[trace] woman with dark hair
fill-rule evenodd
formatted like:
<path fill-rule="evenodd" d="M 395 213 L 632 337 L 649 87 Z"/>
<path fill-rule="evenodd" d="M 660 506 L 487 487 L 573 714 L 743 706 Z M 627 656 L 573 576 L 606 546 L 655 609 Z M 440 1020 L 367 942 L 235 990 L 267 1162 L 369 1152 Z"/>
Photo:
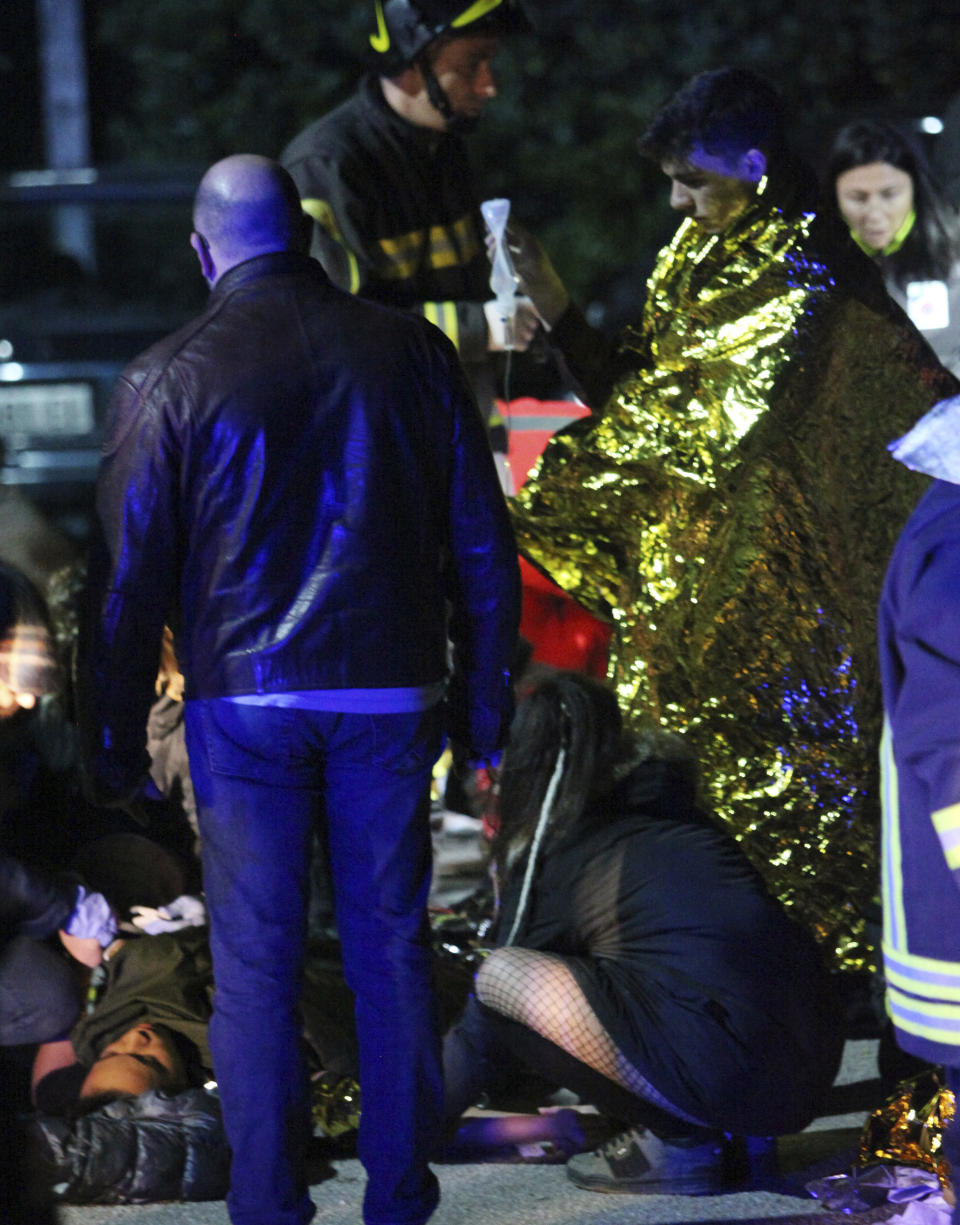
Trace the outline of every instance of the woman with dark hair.
<path fill-rule="evenodd" d="M 800 1129 L 812 1119 L 835 1075 L 842 1045 L 825 973 L 813 941 L 772 899 L 737 845 L 697 807 L 695 771 L 679 739 L 659 735 L 625 738 L 615 697 L 606 687 L 579 674 L 560 673 L 544 682 L 519 705 L 504 759 L 500 787 L 500 824 L 492 852 L 500 899 L 498 946 L 483 963 L 466 1013 L 444 1042 L 447 1109 L 451 1121 L 484 1090 L 509 1082 L 524 1068 L 574 1092 L 629 1129 L 598 1151 L 571 1157 L 567 1173 L 580 1187 L 604 1191 L 704 1193 L 728 1186 L 744 1148 L 729 1136 L 770 1136 Z"/>
<path fill-rule="evenodd" d="M 946 366 L 960 374 L 960 220 L 953 205 L 936 182 L 921 149 L 892 123 L 862 119 L 844 126 L 834 137 L 826 168 L 824 211 L 841 222 L 855 242 L 880 266 L 889 293 L 903 306 Z"/>

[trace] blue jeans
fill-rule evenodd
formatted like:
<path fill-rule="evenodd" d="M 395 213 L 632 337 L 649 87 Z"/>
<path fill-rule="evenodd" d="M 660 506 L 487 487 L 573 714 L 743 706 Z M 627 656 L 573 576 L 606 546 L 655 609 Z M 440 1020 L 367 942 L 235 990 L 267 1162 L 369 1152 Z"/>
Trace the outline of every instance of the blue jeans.
<path fill-rule="evenodd" d="M 190 701 L 186 708 L 187 745 L 197 802 L 216 989 L 210 1039 L 233 1161 L 228 1205 L 233 1225 L 302 1225 L 314 1216 L 304 1170 L 304 1151 L 310 1135 L 309 1095 L 302 1055 L 298 1009 L 307 915 L 310 837 L 315 826 L 327 843 L 346 978 L 355 995 L 362 1101 L 358 1153 L 368 1175 L 363 1214 L 367 1225 L 421 1225 L 436 1207 L 439 1186 L 427 1162 L 439 1139 L 443 1099 L 439 1036 L 432 985 L 426 906 L 430 880 L 429 787 L 432 767 L 441 747 L 439 710 L 373 716 L 253 706 L 217 699 Z"/>

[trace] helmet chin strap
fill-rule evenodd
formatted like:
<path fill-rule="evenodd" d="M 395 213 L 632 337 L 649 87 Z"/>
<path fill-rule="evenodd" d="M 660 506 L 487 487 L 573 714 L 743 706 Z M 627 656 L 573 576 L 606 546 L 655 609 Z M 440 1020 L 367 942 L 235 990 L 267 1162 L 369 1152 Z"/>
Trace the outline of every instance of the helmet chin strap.
<path fill-rule="evenodd" d="M 453 110 L 447 95 L 441 86 L 425 54 L 421 54 L 416 61 L 421 71 L 429 100 L 434 107 L 444 118 L 447 131 L 463 135 L 473 130 L 477 125 L 478 117 L 457 115 Z"/>

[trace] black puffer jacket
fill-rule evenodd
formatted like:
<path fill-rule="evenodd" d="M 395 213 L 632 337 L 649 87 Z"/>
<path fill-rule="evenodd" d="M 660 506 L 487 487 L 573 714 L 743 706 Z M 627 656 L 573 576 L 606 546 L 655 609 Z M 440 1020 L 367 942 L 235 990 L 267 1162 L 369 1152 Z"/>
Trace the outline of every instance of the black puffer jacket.
<path fill-rule="evenodd" d="M 223 1199 L 229 1186 L 230 1153 L 223 1130 L 218 1098 L 202 1089 L 190 1089 L 170 1098 L 159 1091 L 119 1100 L 72 1122 L 49 1116 L 37 1116 L 28 1121 L 27 1130 L 31 1172 L 36 1179 L 52 1189 L 55 1199 L 70 1203 L 132 1204 L 171 1200 L 190 1201 Z"/>

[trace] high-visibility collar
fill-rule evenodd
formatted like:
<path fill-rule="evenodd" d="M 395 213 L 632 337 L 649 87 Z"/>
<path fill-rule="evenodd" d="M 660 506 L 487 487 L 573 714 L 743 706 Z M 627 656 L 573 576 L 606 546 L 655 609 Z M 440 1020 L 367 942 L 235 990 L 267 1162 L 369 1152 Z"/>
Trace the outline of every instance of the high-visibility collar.
<path fill-rule="evenodd" d="M 912 207 L 889 243 L 881 249 L 874 248 L 865 242 L 855 231 L 851 230 L 851 236 L 860 248 L 871 257 L 892 255 L 899 250 L 912 230 L 916 220 L 916 212 Z"/>

